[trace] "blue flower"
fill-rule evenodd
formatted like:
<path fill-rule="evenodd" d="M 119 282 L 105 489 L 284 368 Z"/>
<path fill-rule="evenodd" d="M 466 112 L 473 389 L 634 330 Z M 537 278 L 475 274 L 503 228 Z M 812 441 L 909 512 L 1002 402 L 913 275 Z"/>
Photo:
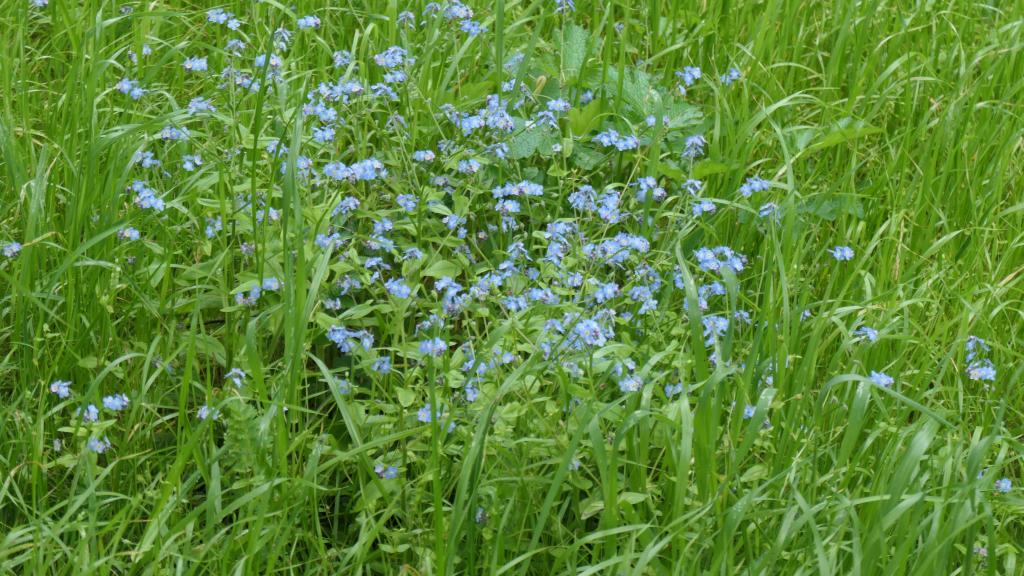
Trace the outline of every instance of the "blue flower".
<path fill-rule="evenodd" d="M 131 188 L 136 194 L 135 204 L 143 209 L 151 209 L 157 212 L 161 212 L 165 206 L 164 201 L 156 196 L 155 190 L 151 189 L 143 181 L 134 181 Z"/>
<path fill-rule="evenodd" d="M 59 398 L 64 399 L 68 398 L 71 394 L 70 387 L 72 383 L 70 381 L 62 380 L 57 380 L 50 384 L 49 389 L 51 393 L 56 394 Z"/>
<path fill-rule="evenodd" d="M 441 356 L 446 351 L 448 346 L 445 341 L 438 337 L 434 337 L 420 342 L 419 349 L 420 353 L 428 356 L 437 357 Z"/>
<path fill-rule="evenodd" d="M 132 158 L 132 163 L 141 165 L 145 169 L 161 166 L 161 161 L 155 157 L 151 151 L 137 151 Z"/>
<path fill-rule="evenodd" d="M 207 13 L 207 21 L 212 23 L 223 24 L 227 23 L 233 16 L 231 12 L 226 12 L 220 8 L 209 9 Z"/>
<path fill-rule="evenodd" d="M 435 153 L 431 150 L 418 150 L 413 153 L 412 157 L 414 161 L 421 162 L 432 162 L 436 157 Z"/>
<path fill-rule="evenodd" d="M 619 292 L 619 286 L 613 282 L 603 283 L 605 284 L 598 283 L 598 287 L 594 294 L 595 301 L 602 304 L 617 296 Z"/>
<path fill-rule="evenodd" d="M 969 363 L 979 356 L 989 352 L 991 349 L 984 339 L 971 335 L 967 339 L 965 346 L 967 353 L 967 359 Z"/>
<path fill-rule="evenodd" d="M 683 158 L 689 158 L 691 159 L 703 156 L 705 152 L 706 141 L 702 135 L 698 134 L 693 136 L 687 137 L 684 142 L 684 149 L 682 154 Z"/>
<path fill-rule="evenodd" d="M 416 24 L 415 19 L 415 14 L 410 11 L 404 11 L 399 13 L 396 19 L 396 23 L 400 25 L 405 24 L 410 27 L 415 28 Z"/>
<path fill-rule="evenodd" d="M 877 330 L 873 328 L 866 326 L 862 326 L 855 331 L 854 334 L 862 337 L 868 341 L 872 343 L 876 342 L 878 338 L 879 334 Z"/>
<path fill-rule="evenodd" d="M 995 488 L 997 492 L 1004 494 L 1010 492 L 1012 488 L 1012 484 L 1010 480 L 1004 477 L 1000 479 L 995 482 Z"/>
<path fill-rule="evenodd" d="M 436 416 L 440 416 L 440 414 L 432 409 L 431 403 L 427 403 L 417 411 L 417 418 L 419 422 L 425 423 L 429 423 L 433 421 Z"/>
<path fill-rule="evenodd" d="M 182 167 L 185 171 L 189 172 L 193 172 L 199 167 L 203 165 L 203 159 L 198 155 L 184 155 L 182 159 Z"/>
<path fill-rule="evenodd" d="M 338 326 L 334 326 L 328 329 L 327 338 L 336 344 L 340 352 L 345 353 L 350 353 L 356 343 L 360 344 L 363 349 L 367 351 L 373 346 L 374 338 L 367 330 L 350 330 L 344 327 Z"/>
<path fill-rule="evenodd" d="M 314 15 L 309 15 L 298 19 L 297 22 L 297 27 L 301 30 L 314 29 L 319 27 L 321 23 L 320 19 Z"/>
<path fill-rule="evenodd" d="M 139 100 L 144 95 L 146 91 L 140 87 L 139 82 L 125 78 L 124 78 L 116 84 L 115 88 L 123 94 L 129 95 L 134 100 Z"/>
<path fill-rule="evenodd" d="M 473 10 L 467 6 L 463 4 L 458 0 L 454 0 L 444 12 L 445 18 L 449 20 L 460 20 L 472 18 L 474 14 Z"/>
<path fill-rule="evenodd" d="M 883 388 L 890 388 L 894 382 L 893 378 L 883 372 L 872 371 L 869 377 L 872 382 L 877 385 Z"/>
<path fill-rule="evenodd" d="M 87 442 L 87 448 L 93 452 L 100 454 L 104 453 L 111 448 L 111 443 L 107 437 L 99 438 L 92 437 Z"/>
<path fill-rule="evenodd" d="M 223 229 L 223 225 L 221 217 L 207 217 L 206 222 L 206 226 L 204 232 L 206 237 L 210 239 L 214 238 L 217 234 L 217 233 Z"/>
<path fill-rule="evenodd" d="M 385 286 L 388 292 L 393 296 L 400 299 L 406 299 L 411 296 L 412 290 L 405 282 L 397 279 L 391 279 L 385 282 Z"/>
<path fill-rule="evenodd" d="M 583 319 L 576 323 L 572 330 L 573 338 L 570 340 L 574 347 L 581 348 L 585 345 L 591 347 L 601 347 L 606 344 L 610 335 L 598 322 L 592 319 Z"/>
<path fill-rule="evenodd" d="M 724 246 L 720 246 L 713 248 L 701 248 L 694 252 L 698 261 L 698 265 L 702 270 L 712 272 L 728 269 L 736 273 L 740 272 L 745 268 L 746 259 L 744 255 L 734 252 L 731 248 Z"/>
<path fill-rule="evenodd" d="M 594 136 L 592 140 L 605 147 L 614 147 L 621 151 L 635 149 L 639 144 L 638 139 L 634 136 L 623 136 L 613 129 L 609 129 Z"/>
<path fill-rule="evenodd" d="M 247 378 L 246 372 L 239 368 L 235 367 L 230 370 L 225 376 L 225 380 L 230 381 L 237 388 L 241 388 L 244 384 Z"/>
<path fill-rule="evenodd" d="M 571 104 L 563 99 L 555 99 L 547 102 L 547 107 L 549 111 L 563 113 L 568 112 L 571 108 Z"/>
<path fill-rule="evenodd" d="M 190 135 L 188 128 L 179 128 L 168 125 L 162 129 L 159 135 L 160 138 L 166 141 L 183 141 L 188 139 Z"/>
<path fill-rule="evenodd" d="M 405 50 L 398 46 L 391 46 L 381 53 L 374 56 L 374 60 L 376 64 L 385 68 L 395 68 L 401 66 L 405 63 L 407 54 Z"/>
<path fill-rule="evenodd" d="M 211 407 L 207 405 L 203 405 L 198 408 L 197 413 L 197 417 L 201 420 L 205 420 L 209 419 L 216 420 L 220 417 L 220 412 L 215 408 Z"/>
<path fill-rule="evenodd" d="M 638 190 L 636 197 L 638 202 L 644 203 L 649 199 L 656 203 L 660 203 L 667 197 L 667 193 L 663 187 L 659 186 L 656 179 L 652 177 L 642 177 L 636 183 Z"/>
<path fill-rule="evenodd" d="M 195 72 L 204 72 L 208 70 L 207 57 L 191 57 L 184 60 L 183 66 L 186 71 Z"/>
<path fill-rule="evenodd" d="M 335 68 L 347 67 L 351 63 L 352 55 L 350 51 L 346 50 L 339 50 L 332 53 L 332 61 Z"/>
<path fill-rule="evenodd" d="M 474 158 L 471 158 L 467 160 L 460 160 L 457 165 L 457 170 L 461 173 L 469 175 L 477 173 L 480 170 L 481 166 L 480 162 Z"/>
<path fill-rule="evenodd" d="M 699 67 L 687 66 L 681 71 L 677 71 L 675 74 L 678 79 L 682 82 L 685 87 L 689 87 L 702 77 L 702 72 Z"/>
<path fill-rule="evenodd" d="M 382 479 L 393 479 L 397 478 L 398 474 L 398 469 L 394 466 L 386 466 L 382 464 L 377 464 L 375 467 L 375 473 Z"/>
<path fill-rule="evenodd" d="M 851 261 L 854 257 L 854 253 L 853 249 L 848 246 L 836 246 L 834 249 L 828 250 L 833 256 L 837 261 Z"/>
<path fill-rule="evenodd" d="M 758 192 L 768 190 L 770 186 L 770 182 L 767 181 L 756 176 L 747 179 L 740 187 L 739 192 L 743 197 L 747 198 L 751 197 L 754 192 Z"/>
<path fill-rule="evenodd" d="M 126 229 L 118 231 L 118 238 L 125 242 L 130 242 L 134 240 L 138 240 L 141 236 L 138 231 L 138 230 L 131 227 L 126 228 Z"/>
<path fill-rule="evenodd" d="M 99 416 L 99 409 L 93 404 L 88 404 L 84 410 L 80 408 L 76 410 L 76 416 L 81 417 L 83 421 L 89 423 L 97 421 Z"/>
<path fill-rule="evenodd" d="M 640 377 L 634 374 L 629 374 L 619 380 L 618 385 L 621 392 L 628 393 L 636 392 L 642 389 L 644 383 Z"/>
<path fill-rule="evenodd" d="M 715 340 L 725 334 L 729 326 L 729 318 L 719 315 L 712 315 L 701 318 L 704 328 L 703 334 L 705 338 L 704 346 L 710 346 L 714 344 Z"/>
<path fill-rule="evenodd" d="M 758 211 L 758 216 L 762 218 L 769 218 L 773 217 L 777 215 L 778 207 L 775 203 L 767 202 L 760 207 Z"/>
<path fill-rule="evenodd" d="M 390 356 L 382 356 L 375 360 L 372 366 L 373 371 L 379 374 L 389 374 L 392 370 L 392 360 Z"/>
<path fill-rule="evenodd" d="M 275 69 L 280 68 L 283 63 L 282 58 L 276 54 L 273 53 L 269 54 L 261 54 L 256 56 L 254 60 L 254 64 L 256 68 L 263 68 L 269 64 L 270 68 Z"/>
<path fill-rule="evenodd" d="M 730 85 L 736 81 L 740 80 L 742 76 L 739 70 L 735 68 L 730 68 L 727 72 L 720 77 L 720 81 L 726 86 Z"/>
<path fill-rule="evenodd" d="M 987 359 L 982 359 L 970 363 L 967 368 L 967 372 L 969 379 L 977 381 L 995 381 L 997 373 L 995 367 L 991 361 Z"/>
<path fill-rule="evenodd" d="M 631 136 L 625 136 L 617 140 L 614 144 L 616 148 L 620 151 L 632 150 L 637 148 L 639 143 L 638 139 L 634 136 L 630 135 Z"/>
<path fill-rule="evenodd" d="M 313 140 L 319 143 L 326 143 L 334 141 L 336 132 L 333 126 L 324 126 L 322 127 L 314 127 L 312 131 Z"/>
<path fill-rule="evenodd" d="M 242 40 L 235 38 L 231 38 L 233 39 L 229 39 L 225 45 L 225 50 L 233 56 L 237 57 L 241 57 L 241 51 L 246 48 L 246 44 Z"/>
<path fill-rule="evenodd" d="M 487 30 L 476 21 L 467 19 L 460 21 L 460 29 L 471 37 L 474 37 Z"/>
<path fill-rule="evenodd" d="M 126 409 L 129 403 L 129 400 L 125 394 L 115 394 L 114 395 L 106 396 L 102 399 L 103 406 L 107 409 L 113 411 L 120 411 Z"/>
<path fill-rule="evenodd" d="M 711 200 L 705 199 L 699 199 L 692 206 L 692 212 L 694 217 L 699 217 L 705 214 L 713 214 L 716 210 L 716 205 Z"/>
<path fill-rule="evenodd" d="M 411 194 L 400 194 L 396 199 L 396 203 L 407 212 L 414 212 L 419 204 L 419 199 L 415 196 Z"/>
<path fill-rule="evenodd" d="M 15 258 L 21 251 L 23 247 L 19 242 L 11 242 L 3 246 L 2 251 L 3 256 L 10 259 Z"/>

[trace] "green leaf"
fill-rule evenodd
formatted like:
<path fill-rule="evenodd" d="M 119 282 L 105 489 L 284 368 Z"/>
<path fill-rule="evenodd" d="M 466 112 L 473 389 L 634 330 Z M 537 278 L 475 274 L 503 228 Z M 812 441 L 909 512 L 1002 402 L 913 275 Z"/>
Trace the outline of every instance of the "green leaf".
<path fill-rule="evenodd" d="M 380 304 L 375 304 L 371 302 L 365 302 L 347 309 L 343 313 L 339 315 L 339 319 L 352 320 L 362 318 L 378 310 L 388 310 L 393 309 L 391 305 L 386 303 Z"/>
<path fill-rule="evenodd" d="M 703 119 L 703 114 L 699 108 L 687 102 L 681 101 L 674 101 L 666 105 L 664 113 L 669 118 L 667 129 L 677 129 L 688 128 L 700 124 Z"/>
<path fill-rule="evenodd" d="M 632 504 L 634 505 L 644 501 L 648 498 L 647 494 L 636 492 L 624 492 L 619 495 L 618 500 L 619 504 L 626 503 Z"/>
<path fill-rule="evenodd" d="M 572 133 L 579 136 L 588 134 L 598 125 L 598 116 L 600 112 L 600 103 L 595 100 L 581 108 L 573 108 L 568 112 L 569 126 Z"/>
<path fill-rule="evenodd" d="M 836 127 L 829 131 L 819 140 L 808 147 L 808 152 L 816 151 L 837 145 L 860 138 L 882 132 L 881 128 L 876 127 L 860 122 L 840 122 Z"/>
<path fill-rule="evenodd" d="M 634 111 L 644 111 L 649 109 L 648 102 L 660 98 L 658 94 L 650 88 L 650 75 L 631 67 L 625 70 L 622 85 L 622 98 Z M 611 94 L 618 94 L 619 86 L 619 71 L 613 68 L 608 70 L 608 77 L 604 88 Z"/>
<path fill-rule="evenodd" d="M 591 146 L 581 144 L 574 147 L 571 159 L 575 165 L 585 170 L 590 170 L 597 166 L 603 158 L 603 154 L 595 150 Z"/>
<path fill-rule="evenodd" d="M 686 178 L 686 174 L 673 162 L 658 162 L 657 169 L 660 174 L 674 180 L 682 180 Z"/>
<path fill-rule="evenodd" d="M 572 24 L 564 31 L 562 49 L 562 71 L 566 81 L 571 82 L 577 80 L 587 56 L 588 50 L 589 33 L 583 28 L 576 24 Z"/>
<path fill-rule="evenodd" d="M 396 389 L 399 403 L 406 408 L 410 407 L 416 400 L 416 393 L 413 391 L 406 388 L 398 387 Z"/>
<path fill-rule="evenodd" d="M 855 197 L 844 195 L 840 196 L 832 195 L 816 195 L 806 199 L 800 207 L 800 213 L 811 214 L 828 221 L 832 221 L 841 215 L 850 215 L 859 218 L 864 218 L 863 204 Z"/>
<path fill-rule="evenodd" d="M 700 179 L 711 175 L 723 173 L 730 170 L 730 166 L 724 163 L 707 160 L 708 161 L 703 161 L 695 165 L 692 172 L 694 178 Z"/>
<path fill-rule="evenodd" d="M 533 155 L 541 141 L 542 131 L 538 129 L 535 128 L 531 129 L 522 129 L 511 138 L 508 144 L 509 148 L 508 155 L 509 159 L 522 159 Z"/>
<path fill-rule="evenodd" d="M 453 278 L 459 275 L 461 269 L 456 263 L 446 260 L 440 260 L 434 262 L 422 272 L 422 275 L 435 278 L 449 277 Z"/>

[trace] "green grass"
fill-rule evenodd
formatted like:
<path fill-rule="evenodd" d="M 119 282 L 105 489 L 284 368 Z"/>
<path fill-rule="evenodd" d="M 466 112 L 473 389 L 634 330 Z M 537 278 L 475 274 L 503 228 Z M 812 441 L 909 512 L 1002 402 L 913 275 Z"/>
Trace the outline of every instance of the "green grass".
<path fill-rule="evenodd" d="M 0 1 L 0 243 L 22 242 L 21 254 L 0 261 L 0 574 L 1023 574 L 1024 284 L 1024 6 L 1019 2 L 637 2 L 576 0 L 575 12 L 556 14 L 556 2 L 471 2 L 486 32 L 473 39 L 440 18 L 418 18 L 415 30 L 398 24 L 401 10 L 422 14 L 426 2 L 237 2 L 223 7 L 244 20 L 240 33 L 204 22 L 207 5 L 137 4 L 129 15 L 115 2 L 53 0 L 41 10 L 21 0 Z M 615 341 L 577 360 L 579 377 L 539 348 L 544 321 L 591 305 L 570 300 L 512 314 L 492 299 L 418 335 L 415 326 L 440 309 L 433 284 L 448 275 L 466 287 L 507 257 L 509 243 L 525 239 L 539 268 L 549 218 L 574 216 L 565 199 L 581 184 L 625 186 L 643 176 L 659 177 L 671 199 L 630 205 L 638 217 L 616 227 L 576 214 L 589 242 L 625 230 L 651 241 L 646 261 L 663 276 L 656 314 L 617 325 Z M 482 144 L 455 131 L 439 111 L 446 102 L 471 112 L 508 80 L 521 80 L 541 101 L 563 95 L 574 107 L 545 137 L 517 123 L 509 162 L 486 161 Z M 334 146 L 310 146 L 305 93 L 340 76 L 382 81 L 372 56 L 397 43 L 416 57 L 396 104 L 361 99 L 345 110 Z M 751 327 L 733 326 L 707 348 L 696 290 L 713 277 L 699 270 L 692 252 L 704 246 L 729 245 L 750 259 L 707 313 L 750 312 Z M 496 223 L 490 189 L 520 179 L 541 182 L 546 196 L 522 198 L 524 228 L 472 241 L 470 261 L 440 217 L 456 212 L 481 231 Z M 388 258 L 415 291 L 411 302 L 391 297 L 363 269 L 374 218 L 393 218 L 396 243 L 424 250 L 422 265 Z M 480 357 L 497 345 L 518 357 L 487 372 L 474 403 L 461 402 L 463 352 L 424 358 L 418 343 L 429 336 L 472 345 Z M 303 153 L 323 163 L 379 157 L 391 173 L 386 181 L 314 187 L 295 165 Z M 645 114 L 672 115 L 680 128 L 657 127 L 635 153 L 596 151 L 589 138 L 604 127 L 641 127 Z M 217 90 L 228 38 L 249 44 L 235 66 L 255 71 L 260 90 Z M 331 209 L 348 193 L 362 201 L 334 254 L 316 248 L 312 238 L 332 225 Z M 735 190 L 754 173 L 770 181 L 781 218 L 767 224 Z M 281 25 L 294 32 L 279 82 L 251 64 Z M 964 348 L 970 334 L 986 339 L 998 375 L 993 383 L 969 379 Z M 332 325 L 371 330 L 376 349 L 343 354 L 324 335 Z M 84 424 L 74 410 L 114 392 L 129 395 L 129 409 Z M 168 207 L 160 214 L 139 209 L 122 190 L 141 177 L 157 186 Z M 679 183 L 700 177 L 717 214 L 694 219 Z M 639 393 L 621 394 L 610 366 L 629 356 L 646 384 Z M 367 284 L 334 312 L 323 306 L 339 278 L 351 272 Z M 410 155 L 453 139 L 463 148 L 424 170 Z M 284 283 L 254 306 L 238 306 L 234 298 L 271 276 Z M 700 66 L 705 76 L 684 98 L 670 96 L 683 66 Z M 680 160 L 681 135 L 706 137 L 707 155 L 696 161 Z M 213 99 L 219 110 L 207 120 L 190 119 L 183 109 L 199 94 Z M 564 267 L 606 281 L 607 269 L 574 252 Z M 190 142 L 164 145 L 152 138 L 167 124 L 190 126 Z M 158 150 L 168 177 L 131 165 L 135 152 Z M 151 90 L 137 102 L 113 89 L 127 75 Z M 421 196 L 421 209 L 405 218 L 393 201 L 402 192 Z M 273 138 L 288 145 L 283 175 L 264 149 Z M 253 190 L 281 212 L 279 221 L 259 220 Z M 446 406 L 445 418 L 421 424 L 416 411 L 426 403 Z M 457 175 L 455 162 L 473 156 L 485 163 L 475 177 Z M 210 74 L 188 75 L 183 60 L 208 54 Z M 296 31 L 295 18 L 316 13 L 324 23 L 317 31 Z M 47 389 L 53 380 L 71 380 L 73 396 L 63 401 Z M 202 154 L 201 171 L 179 170 L 182 154 Z M 386 351 L 395 371 L 380 376 L 369 365 Z M 448 195 L 428 179 L 443 172 L 458 183 Z M 853 246 L 855 259 L 837 263 L 825 249 Z M 249 375 L 240 390 L 224 380 L 233 366 Z M 330 54 L 350 49 L 353 65 L 335 69 Z M 881 331 L 874 345 L 853 334 L 863 324 Z M 895 377 L 888 390 L 865 378 L 874 370 Z M 104 435 L 113 448 L 95 455 L 85 442 Z M 716 80 L 732 66 L 744 74 L 732 87 Z M 224 230 L 208 239 L 203 227 L 218 215 Z M 196 418 L 201 404 L 219 410 L 219 420 Z M 379 478 L 377 464 L 396 466 L 398 478 Z M 120 241 L 125 226 L 139 228 L 141 240 Z M 529 287 L 517 276 L 497 296 Z M 685 393 L 667 398 L 662 388 L 679 381 Z M 1000 477 L 1012 480 L 1009 494 L 993 488 Z M 592 106 L 579 100 L 583 87 L 595 90 Z M 623 293 L 640 280 L 622 272 Z M 147 43 L 153 54 L 129 61 Z M 387 124 L 397 110 L 406 127 Z M 623 297 L 619 314 L 638 307 Z M 522 65 L 502 67 L 517 52 Z"/>

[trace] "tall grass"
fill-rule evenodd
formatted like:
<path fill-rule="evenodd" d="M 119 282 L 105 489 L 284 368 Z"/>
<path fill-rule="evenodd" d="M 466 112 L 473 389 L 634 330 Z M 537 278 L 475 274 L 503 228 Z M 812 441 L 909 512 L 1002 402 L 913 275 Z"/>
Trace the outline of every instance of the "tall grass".
<path fill-rule="evenodd" d="M 1024 550 L 1021 429 L 1024 424 L 1024 202 L 1022 172 L 1024 10 L 1018 3 L 922 2 L 577 2 L 570 12 L 551 2 L 470 2 L 486 31 L 474 38 L 440 17 L 424 17 L 425 2 L 236 2 L 220 6 L 245 21 L 240 33 L 204 21 L 209 6 L 54 0 L 43 9 L 19 0 L 0 0 L 0 199 L 0 243 L 21 242 L 21 253 L 0 261 L 0 570 L 14 574 L 230 573 L 430 574 L 1019 574 Z M 580 364 L 587 376 L 577 377 L 536 345 L 545 320 L 563 315 L 538 306 L 514 315 L 498 305 L 416 334 L 437 279 L 448 275 L 469 287 L 483 270 L 496 269 L 513 240 L 542 241 L 547 219 L 570 213 L 565 198 L 581 185 L 628 185 L 646 175 L 672 185 L 667 203 L 640 202 L 630 231 L 651 241 L 650 264 L 664 274 L 657 312 L 617 329 L 616 340 Z M 514 161 L 492 163 L 445 194 L 430 178 L 483 151 L 461 149 L 424 172 L 412 153 L 460 136 L 438 112 L 444 103 L 471 111 L 509 80 L 522 81 L 537 98 L 567 97 L 573 107 L 556 128 L 564 155 L 522 137 L 530 129 L 516 125 Z M 373 57 L 396 44 L 417 58 L 399 92 L 405 129 L 386 127 L 394 108 L 371 102 L 349 108 L 326 160 L 383 159 L 393 177 L 340 189 L 310 185 L 299 164 L 315 122 L 302 109 L 315 85 L 340 78 L 382 81 Z M 585 169 L 572 154 L 603 126 L 639 124 L 631 97 L 657 117 L 675 112 L 668 97 L 683 66 L 701 66 L 705 77 L 686 94 L 684 132 L 705 135 L 707 156 L 687 163 L 662 124 L 636 153 L 600 155 Z M 426 252 L 422 265 L 393 264 L 416 292 L 412 303 L 379 290 L 334 312 L 323 305 L 341 275 L 360 272 L 373 219 L 384 215 Z M 544 198 L 522 198 L 525 232 L 491 229 L 470 260 L 456 253 L 458 236 L 438 222 L 448 212 L 495 225 L 490 189 L 520 179 L 542 182 Z M 697 292 L 708 278 L 692 255 L 702 246 L 729 245 L 750 258 L 742 274 L 722 273 L 717 313 L 750 312 L 750 327 L 735 322 L 708 347 Z M 124 191 L 141 173 L 132 160 L 164 126 L 189 124 L 192 139 L 164 150 L 164 212 L 141 212 Z M 258 67 L 259 90 L 216 90 L 216 72 L 271 51 L 280 26 L 294 32 L 279 81 Z M 396 370 L 377 375 L 367 355 L 341 353 L 323 334 L 337 324 L 370 330 Z M 481 357 L 503 345 L 518 358 L 489 371 L 475 403 L 460 402 L 464 341 Z M 314 248 L 314 235 L 333 231 L 331 211 L 346 193 L 359 197 L 362 222 L 335 253 Z M 780 219 L 766 225 L 735 191 L 754 173 L 770 180 Z M 973 334 L 986 340 L 998 376 L 991 382 L 969 378 L 965 345 Z M 689 177 L 702 179 L 717 214 L 696 219 L 675 187 Z M 121 391 L 131 398 L 127 409 L 84 424 L 74 410 Z M 621 394 L 607 364 L 629 355 L 646 386 Z M 238 306 L 235 297 L 272 277 L 283 283 L 254 306 Z M 193 123 L 184 109 L 197 96 L 216 95 L 217 113 Z M 403 221 L 394 215 L 394 196 L 421 194 L 422 208 Z M 208 54 L 211 72 L 203 80 L 182 70 L 183 59 Z M 419 355 L 418 342 L 438 336 L 454 345 L 439 357 Z M 137 102 L 113 88 L 123 76 L 151 89 Z M 589 278 L 603 275 L 599 264 L 580 257 L 565 265 Z M 613 234 L 595 215 L 578 219 L 592 239 Z M 206 165 L 194 173 L 177 169 L 184 153 L 201 154 Z M 75 395 L 64 401 L 48 391 L 54 380 L 71 380 Z M 826 251 L 839 244 L 854 247 L 855 259 L 839 263 Z M 297 31 L 295 19 L 311 13 L 324 21 L 317 30 Z M 258 194 L 281 211 L 278 222 L 259 216 Z M 246 41 L 245 58 L 233 59 L 223 46 L 237 36 Z M 96 435 L 109 437 L 112 449 L 97 455 L 85 443 Z M 241 390 L 224 379 L 234 366 L 247 372 Z M 351 50 L 352 63 L 333 68 L 332 51 Z M 744 77 L 729 86 L 717 79 L 734 66 Z M 273 139 L 289 149 L 274 161 L 265 149 Z M 894 376 L 891 388 L 871 382 L 872 370 Z M 649 99 L 638 69 L 666 98 Z M 216 215 L 224 230 L 208 238 L 202 229 Z M 864 325 L 880 330 L 873 344 L 855 331 Z M 143 239 L 124 243 L 118 235 L 131 225 Z M 196 417 L 201 404 L 219 412 L 219 419 Z M 399 22 L 404 9 L 416 14 L 415 29 Z M 436 410 L 426 423 L 415 415 L 427 403 Z M 580 101 L 585 86 L 594 86 L 594 105 Z M 398 478 L 385 478 L 376 466 L 395 466 Z"/>

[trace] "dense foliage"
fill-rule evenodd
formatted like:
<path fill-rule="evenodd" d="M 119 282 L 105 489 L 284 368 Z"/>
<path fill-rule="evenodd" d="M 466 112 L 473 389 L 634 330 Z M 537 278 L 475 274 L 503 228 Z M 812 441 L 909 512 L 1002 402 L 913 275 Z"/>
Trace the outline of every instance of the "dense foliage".
<path fill-rule="evenodd" d="M 1022 11 L 977 4 L 743 2 L 735 6 L 673 2 L 430 2 L 180 4 L 11 0 L 0 3 L 9 39 L 2 48 L 0 268 L 0 571 L 13 573 L 638 574 L 1020 574 L 1024 539 L 1019 488 L 1024 320 L 1024 206 L 1021 177 Z"/>

